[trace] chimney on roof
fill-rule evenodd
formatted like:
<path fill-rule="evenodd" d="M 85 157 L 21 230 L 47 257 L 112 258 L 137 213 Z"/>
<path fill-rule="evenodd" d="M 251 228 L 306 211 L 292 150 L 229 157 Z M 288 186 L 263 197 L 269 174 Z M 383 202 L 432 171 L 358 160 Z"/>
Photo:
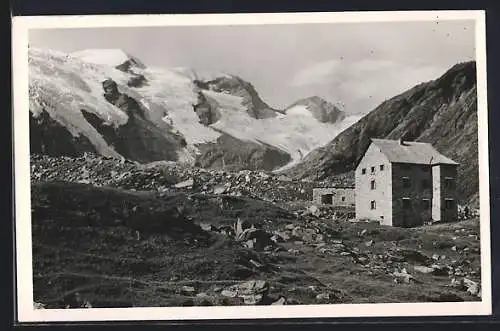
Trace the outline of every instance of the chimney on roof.
<path fill-rule="evenodd" d="M 408 146 L 408 144 L 406 144 L 406 142 L 404 138 L 405 137 L 401 137 L 400 139 L 399 137 L 399 144 L 403 146 Z"/>

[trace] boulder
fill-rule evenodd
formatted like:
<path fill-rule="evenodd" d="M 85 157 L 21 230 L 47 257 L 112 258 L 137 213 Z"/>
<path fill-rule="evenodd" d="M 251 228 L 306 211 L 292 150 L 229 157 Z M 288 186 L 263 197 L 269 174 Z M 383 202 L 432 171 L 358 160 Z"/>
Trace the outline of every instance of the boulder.
<path fill-rule="evenodd" d="M 200 223 L 200 228 L 201 226 L 202 230 L 207 231 L 211 231 L 213 228 L 211 224 L 204 223 Z"/>
<path fill-rule="evenodd" d="M 412 261 L 421 263 L 425 265 L 431 262 L 433 258 L 431 258 L 417 250 L 411 249 L 404 249 L 397 252 L 400 254 L 398 254 L 403 260 L 408 261 Z"/>
<path fill-rule="evenodd" d="M 33 308 L 36 309 L 45 309 L 45 305 L 41 303 L 35 302 L 34 301 Z"/>
<path fill-rule="evenodd" d="M 221 295 L 225 297 L 233 298 L 237 296 L 238 294 L 238 292 L 233 288 L 230 288 L 222 290 Z"/>
<path fill-rule="evenodd" d="M 191 177 L 190 179 L 180 182 L 174 185 L 175 188 L 190 188 L 194 185 L 194 181 Z"/>
<path fill-rule="evenodd" d="M 307 211 L 312 215 L 316 217 L 319 217 L 321 215 L 321 211 L 320 210 L 317 206 L 313 205 L 309 207 Z"/>
<path fill-rule="evenodd" d="M 289 182 L 293 181 L 290 178 L 284 175 L 282 175 L 278 177 L 279 182 L 280 181 Z"/>
<path fill-rule="evenodd" d="M 275 243 L 281 243 L 290 240 L 290 236 L 287 235 L 286 232 L 274 232 L 270 239 Z"/>
<path fill-rule="evenodd" d="M 463 282 L 458 280 L 459 279 L 453 278 L 452 278 L 449 286 L 456 289 L 462 290 L 464 289 L 464 285 Z"/>
<path fill-rule="evenodd" d="M 291 234 L 293 238 L 300 239 L 302 236 L 303 231 L 301 227 L 297 226 L 295 227 L 294 227 Z"/>
<path fill-rule="evenodd" d="M 430 267 L 433 269 L 432 274 L 436 276 L 445 276 L 449 275 L 449 272 L 450 268 L 434 264 Z"/>
<path fill-rule="evenodd" d="M 315 241 L 316 231 L 312 229 L 304 229 L 303 233 L 301 237 L 302 241 L 307 242 L 311 242 Z"/>
<path fill-rule="evenodd" d="M 264 265 L 252 259 L 250 259 L 249 262 L 251 264 L 255 267 L 258 268 L 263 268 L 264 266 Z"/>
<path fill-rule="evenodd" d="M 219 194 L 223 194 L 226 190 L 226 188 L 222 185 L 218 185 L 213 188 L 213 193 L 219 195 Z"/>
<path fill-rule="evenodd" d="M 181 294 L 184 295 L 189 296 L 193 296 L 196 292 L 195 288 L 192 286 L 183 286 L 181 290 Z"/>
<path fill-rule="evenodd" d="M 196 296 L 198 298 L 208 298 L 209 296 L 207 293 L 203 292 L 199 293 L 197 293 Z"/>
<path fill-rule="evenodd" d="M 327 293 L 321 293 L 316 296 L 316 301 L 321 304 L 325 304 L 330 302 L 330 295 Z"/>
<path fill-rule="evenodd" d="M 408 274 L 405 268 L 404 268 L 399 272 L 400 271 L 396 271 L 392 274 L 396 277 L 396 282 L 410 283 L 416 281 L 414 277 L 412 275 Z"/>
<path fill-rule="evenodd" d="M 236 235 L 236 240 L 242 242 L 248 243 L 249 241 L 253 241 L 252 248 L 260 249 L 264 249 L 265 246 L 273 245 L 273 241 L 271 239 L 272 235 L 261 229 L 250 228 L 246 229 L 238 235 Z"/>
<path fill-rule="evenodd" d="M 421 273 L 428 274 L 433 272 L 434 270 L 434 268 L 423 266 L 414 266 L 414 270 Z"/>
<path fill-rule="evenodd" d="M 260 304 L 267 295 L 269 290 L 269 285 L 266 281 L 260 280 L 253 280 L 242 283 L 234 285 L 227 288 L 222 291 L 221 295 L 226 297 L 233 298 L 237 297 L 242 298 L 244 303 L 248 305 L 253 305 Z"/>
<path fill-rule="evenodd" d="M 476 296 L 480 295 L 480 286 L 478 283 L 467 278 L 463 278 L 462 282 L 468 293 L 469 293 L 474 296 Z"/>
<path fill-rule="evenodd" d="M 253 240 L 248 240 L 244 242 L 244 245 L 246 248 L 253 249 L 255 248 L 255 241 Z"/>
<path fill-rule="evenodd" d="M 273 305 L 286 305 L 287 303 L 287 299 L 284 297 L 280 297 L 280 298 L 272 303 L 270 304 Z"/>
<path fill-rule="evenodd" d="M 261 294 L 253 294 L 249 295 L 243 295 L 239 296 L 243 299 L 245 305 L 255 305 L 260 304 L 263 300 L 263 295 Z"/>

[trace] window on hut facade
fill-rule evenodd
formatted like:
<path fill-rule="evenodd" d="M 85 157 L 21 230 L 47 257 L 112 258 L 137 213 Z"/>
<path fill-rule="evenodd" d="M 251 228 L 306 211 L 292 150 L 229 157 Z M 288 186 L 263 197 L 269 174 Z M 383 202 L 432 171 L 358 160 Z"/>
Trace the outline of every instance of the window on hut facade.
<path fill-rule="evenodd" d="M 363 175 L 366 174 L 366 168 L 364 168 L 363 167 L 362 172 Z"/>
<path fill-rule="evenodd" d="M 372 180 L 371 182 L 371 186 L 370 186 L 373 191 L 376 187 L 376 185 L 375 180 Z"/>
<path fill-rule="evenodd" d="M 430 207 L 430 200 L 428 199 L 422 199 L 422 208 L 425 209 L 429 209 Z"/>
<path fill-rule="evenodd" d="M 445 177 L 444 179 L 445 183 L 445 187 L 449 189 L 455 188 L 454 187 L 454 178 L 452 177 Z"/>
<path fill-rule="evenodd" d="M 376 209 L 376 202 L 375 201 L 371 201 L 370 205 L 370 209 L 372 209 L 372 210 Z"/>
<path fill-rule="evenodd" d="M 409 198 L 402 198 L 403 206 L 403 208 L 408 209 L 411 207 L 411 202 Z"/>
<path fill-rule="evenodd" d="M 411 186 L 410 179 L 409 177 L 402 177 L 402 183 L 404 188 L 409 188 Z"/>
<path fill-rule="evenodd" d="M 371 168 L 371 173 L 374 174 L 375 172 L 375 168 L 373 165 Z"/>
<path fill-rule="evenodd" d="M 380 165 L 380 171 L 383 171 L 384 169 L 384 165 Z"/>

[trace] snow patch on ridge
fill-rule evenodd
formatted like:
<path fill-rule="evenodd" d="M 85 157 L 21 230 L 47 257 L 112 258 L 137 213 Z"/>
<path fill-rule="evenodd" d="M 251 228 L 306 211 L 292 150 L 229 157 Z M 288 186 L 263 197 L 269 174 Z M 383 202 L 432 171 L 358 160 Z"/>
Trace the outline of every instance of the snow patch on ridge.
<path fill-rule="evenodd" d="M 341 132 L 361 118 L 361 116 L 349 116 L 341 122 L 333 124 L 329 123 L 322 123 L 316 120 L 306 108 L 302 106 L 295 107 L 285 115 L 280 115 L 276 117 L 263 119 L 255 119 L 247 114 L 245 107 L 241 105 L 242 98 L 224 93 L 209 91 L 202 92 L 217 102 L 222 115 L 220 119 L 210 126 L 238 138 L 260 144 L 264 143 L 279 148 L 291 155 L 292 161 L 286 167 L 296 164 L 308 153 L 314 149 L 325 145 Z"/>
<path fill-rule="evenodd" d="M 291 108 L 287 109 L 286 114 L 288 116 L 310 117 L 314 118 L 314 117 L 311 112 L 310 112 L 306 106 L 298 105 Z"/>
<path fill-rule="evenodd" d="M 69 55 L 78 58 L 83 61 L 90 63 L 101 65 L 105 65 L 115 67 L 129 60 L 133 60 L 139 67 L 144 68 L 145 66 L 139 60 L 120 49 L 85 49 L 85 50 L 74 52 Z"/>
<path fill-rule="evenodd" d="M 150 111 L 154 106 L 157 112 L 162 112 L 160 116 L 162 120 L 176 128 L 184 137 L 189 145 L 215 141 L 221 134 L 210 128 L 205 126 L 199 122 L 198 116 L 194 111 L 193 107 L 197 102 L 197 96 L 193 82 L 188 76 L 176 72 L 158 68 L 149 68 L 141 72 L 148 80 L 148 85 L 134 89 L 138 93 L 143 96 L 142 104 L 148 103 Z"/>

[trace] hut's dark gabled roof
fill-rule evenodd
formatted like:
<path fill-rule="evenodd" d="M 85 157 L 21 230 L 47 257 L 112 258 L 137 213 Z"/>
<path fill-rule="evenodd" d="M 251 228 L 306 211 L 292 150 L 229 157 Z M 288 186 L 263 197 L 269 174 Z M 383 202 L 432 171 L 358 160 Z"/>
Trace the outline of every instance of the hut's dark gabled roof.
<path fill-rule="evenodd" d="M 372 138 L 371 140 L 388 159 L 392 163 L 401 163 L 424 164 L 432 165 L 441 164 L 458 165 L 458 163 L 445 156 L 440 153 L 429 143 L 417 142 L 411 142 L 405 141 L 402 143 L 398 140 L 378 139 Z"/>

